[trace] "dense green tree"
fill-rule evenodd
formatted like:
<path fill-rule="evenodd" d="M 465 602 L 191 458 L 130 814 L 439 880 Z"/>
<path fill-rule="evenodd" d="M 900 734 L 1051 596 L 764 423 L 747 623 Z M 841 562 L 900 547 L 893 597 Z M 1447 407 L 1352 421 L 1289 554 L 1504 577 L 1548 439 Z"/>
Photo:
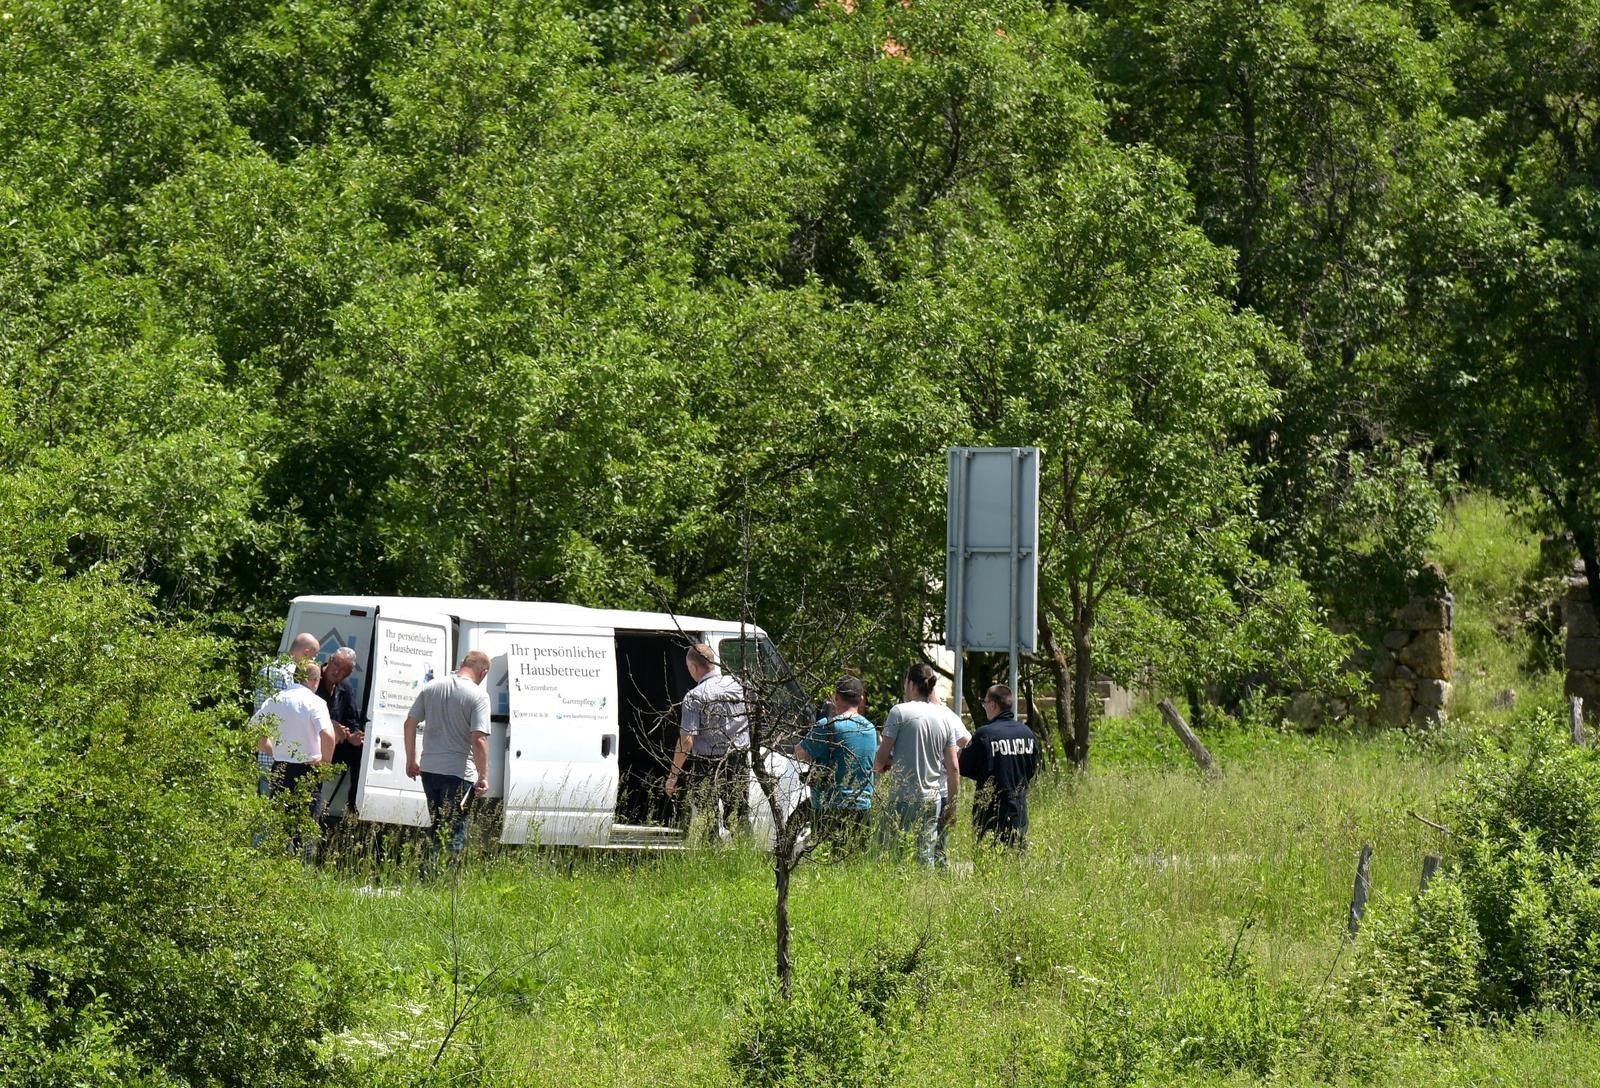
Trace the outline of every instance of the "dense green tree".
<path fill-rule="evenodd" d="M 303 1083 L 332 1073 L 307 1043 L 346 1016 L 341 966 L 288 945 L 296 878 L 238 850 L 254 827 L 235 692 L 213 666 L 255 634 L 299 590 L 495 595 L 755 615 L 777 633 L 819 623 L 861 641 L 871 673 L 884 678 L 940 633 L 944 448 L 965 443 L 1036 444 L 1044 450 L 1041 630 L 1058 693 L 1076 694 L 1062 743 L 1087 761 L 1090 678 L 1317 684 L 1342 656 L 1318 599 L 1363 615 L 1414 561 L 1432 519 L 1437 466 L 1452 455 L 1571 531 L 1600 593 L 1600 260 L 1595 0 L 1526 5 L 1214 0 L 778 3 L 737 0 L 342 0 L 322 4 L 29 0 L 0 12 L 0 774 L 14 786 L 0 804 L 0 1070 L 99 1059 L 105 1080 Z M 281 1023 L 288 1010 L 311 1010 L 305 1033 Z"/>
<path fill-rule="evenodd" d="M 1482 125 L 1486 155 L 1484 200 L 1472 210 L 1470 245 L 1460 245 L 1462 274 L 1472 286 L 1473 305 L 1459 306 L 1452 331 L 1459 348 L 1443 369 L 1442 384 L 1454 407 L 1451 435 L 1485 477 L 1548 524 L 1572 535 L 1593 592 L 1600 593 L 1600 60 L 1594 44 L 1600 34 L 1600 6 L 1589 0 L 1551 0 L 1542 3 L 1464 5 L 1457 36 L 1457 109 Z"/>
<path fill-rule="evenodd" d="M 870 367 L 877 380 L 839 429 L 872 457 L 820 475 L 819 488 L 843 495 L 850 522 L 829 526 L 826 510 L 813 522 L 836 547 L 814 558 L 838 571 L 840 544 L 872 563 L 845 584 L 890 588 L 892 630 L 899 645 L 935 637 L 940 598 L 943 447 L 954 442 L 1041 444 L 1046 450 L 1045 496 L 1050 509 L 1041 593 L 1058 690 L 1079 692 L 1073 754 L 1088 757 L 1088 682 L 1103 661 L 1126 679 L 1151 673 L 1134 648 L 1154 646 L 1153 629 L 1177 631 L 1186 651 L 1204 643 L 1209 676 L 1238 674 L 1251 654 L 1238 641 L 1212 637 L 1269 598 L 1288 628 L 1316 630 L 1316 609 L 1248 554 L 1254 479 L 1230 434 L 1265 416 L 1271 402 L 1263 367 L 1294 353 L 1257 320 L 1229 312 L 1225 255 L 1183 225 L 1192 208 L 1179 178 L 1157 156 L 1116 150 L 1101 138 L 1106 123 L 1082 64 L 1083 27 L 1023 3 L 985 9 L 928 3 L 820 11 L 797 18 L 786 33 L 808 36 L 785 71 L 779 34 L 769 23 L 738 31 L 704 29 L 705 45 L 687 51 L 694 66 L 754 111 L 802 110 L 834 170 L 821 219 L 801 227 L 808 245 L 845 252 L 842 263 L 817 262 L 852 312 L 871 316 Z M 1127 618 L 1098 658 L 1093 635 L 1107 607 Z M 851 473 L 880 467 L 872 495 L 850 494 Z M 1327 665 L 1338 644 L 1324 637 L 1301 657 Z M 1164 655 L 1165 676 L 1180 678 L 1182 652 Z"/>
<path fill-rule="evenodd" d="M 1389 606 L 1418 562 L 1437 513 L 1431 404 L 1418 405 L 1443 310 L 1434 303 L 1425 255 L 1438 240 L 1428 214 L 1457 194 L 1461 149 L 1470 145 L 1471 131 L 1452 124 L 1444 112 L 1449 54 L 1427 7 L 1367 1 L 1244 3 L 1225 0 L 1136 0 L 1097 5 L 1104 18 L 1102 64 L 1118 98 L 1114 130 L 1125 140 L 1151 142 L 1183 165 L 1196 200 L 1197 219 L 1212 239 L 1234 250 L 1236 303 L 1268 318 L 1302 349 L 1278 356 L 1271 376 L 1281 407 L 1249 428 L 1253 463 L 1263 470 L 1258 547 L 1271 559 L 1296 564 L 1341 611 L 1358 621 Z"/>
<path fill-rule="evenodd" d="M 1058 672 L 1058 689 L 1074 694 L 1071 754 L 1081 766 L 1088 757 L 1091 681 L 1115 661 L 1118 679 L 1192 678 L 1182 661 L 1205 636 L 1237 623 L 1271 580 L 1251 557 L 1253 475 L 1233 433 L 1272 407 L 1262 359 L 1287 348 L 1258 320 L 1236 314 L 1217 286 L 1227 277 L 1226 254 L 1183 225 L 1190 206 L 1177 176 L 1157 158 L 1104 150 L 1041 186 L 1034 206 L 1006 229 L 1005 238 L 956 238 L 896 287 L 912 355 L 961 392 L 975 432 L 987 443 L 1037 445 L 1043 449 L 1040 606 L 1043 648 Z M 1217 680 L 1260 663 L 1226 658 L 1223 641 L 1193 660 Z M 1152 647 L 1161 631 L 1174 632 L 1184 652 L 1136 660 L 1133 646 Z M 1294 604 L 1299 622 L 1315 627 L 1315 610 L 1280 593 L 1271 602 L 1279 610 Z M 1324 639 L 1315 649 L 1326 656 L 1338 646 Z M 1117 636 L 1098 653 L 1107 628 Z M 1101 624 L 1111 610 L 1121 622 Z"/>

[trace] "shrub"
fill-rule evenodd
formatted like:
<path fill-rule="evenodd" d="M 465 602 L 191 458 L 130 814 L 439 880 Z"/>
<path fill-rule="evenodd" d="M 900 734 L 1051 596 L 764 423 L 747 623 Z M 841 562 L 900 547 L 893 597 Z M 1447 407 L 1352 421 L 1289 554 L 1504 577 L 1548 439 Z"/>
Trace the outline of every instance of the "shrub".
<path fill-rule="evenodd" d="M 1565 743 L 1563 724 L 1547 713 L 1538 713 L 1500 745 L 1483 745 L 1468 763 L 1446 806 L 1455 834 L 1447 879 L 1410 905 L 1400 919 L 1382 929 L 1375 949 L 1376 975 L 1388 987 L 1424 1010 L 1439 1025 L 1471 1016 L 1514 1016 L 1534 1008 L 1582 1012 L 1600 1006 L 1600 899 L 1596 865 L 1600 862 L 1600 754 Z"/>
<path fill-rule="evenodd" d="M 1374 926 L 1376 936 L 1369 964 L 1360 974 L 1357 996 L 1368 997 L 1374 990 L 1400 997 L 1422 1011 L 1433 1025 L 1443 1027 L 1470 1014 L 1477 1006 L 1479 995 L 1479 970 L 1483 957 L 1483 941 L 1461 884 L 1450 880 L 1435 880 L 1412 907 L 1393 919 L 1378 919 Z"/>
<path fill-rule="evenodd" d="M 1385 1039 L 1363 1015 L 1351 1015 L 1331 1002 L 1323 1003 L 1294 982 L 1264 978 L 1246 951 L 1232 946 L 1216 949 L 1199 970 L 1178 977 L 1171 992 L 1158 996 L 1131 991 L 1125 979 L 1097 980 L 1062 1035 L 1059 1052 L 1035 1058 L 1034 1064 L 1050 1064 L 1042 1082 L 1114 1088 L 1130 1084 L 1189 1083 L 1199 1076 L 1246 1077 L 1253 1083 L 1291 1075 L 1295 1079 L 1340 1083 L 1347 1079 L 1370 1080 L 1386 1059 Z"/>
<path fill-rule="evenodd" d="M 0 780 L 0 1037 L 0 1084 L 34 1084 L 39 1068 L 74 1068 L 74 1083 L 324 1084 L 333 1072 L 314 1042 L 344 1022 L 349 1005 L 344 966 L 308 920 L 299 892 L 300 866 L 247 848 L 263 811 L 254 795 L 250 743 L 236 712 L 196 706 L 221 703 L 231 686 L 205 668 L 216 647 L 150 621 L 141 595 L 107 576 L 89 575 L 0 587 Z"/>
<path fill-rule="evenodd" d="M 865 1088 L 891 1083 L 905 1056 L 904 1039 L 913 1013 L 926 998 L 924 944 L 919 942 L 907 950 L 875 949 L 849 969 L 820 972 L 817 980 L 798 983 L 792 999 L 785 1001 L 775 985 L 763 989 L 748 1001 L 741 1024 L 728 1049 L 728 1062 L 741 1083 L 756 1088 L 796 1088 L 800 1086 Z"/>
<path fill-rule="evenodd" d="M 1060 1067 L 1050 1079 L 1058 1083 L 1097 1086 L 1119 1086 L 1137 1082 L 1142 1071 L 1159 1050 L 1153 1027 L 1157 1020 L 1152 1010 L 1140 1004 L 1120 980 L 1109 980 L 1089 989 L 1066 1035 Z"/>
<path fill-rule="evenodd" d="M 1193 979 L 1165 1003 L 1161 1027 L 1166 1052 L 1175 1066 L 1230 1072 L 1238 1070 L 1263 1078 L 1272 1072 L 1281 1057 L 1295 1049 L 1308 1014 L 1305 1000 L 1287 984 L 1274 985 L 1264 981 L 1244 951 L 1230 951 L 1226 959 L 1214 956 L 1210 970 Z"/>

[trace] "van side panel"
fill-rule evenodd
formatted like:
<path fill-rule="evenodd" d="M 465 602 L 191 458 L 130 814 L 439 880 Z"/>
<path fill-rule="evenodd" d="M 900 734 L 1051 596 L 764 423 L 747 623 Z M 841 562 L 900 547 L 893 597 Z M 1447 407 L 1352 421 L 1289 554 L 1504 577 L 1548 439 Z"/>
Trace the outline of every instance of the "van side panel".
<path fill-rule="evenodd" d="M 293 604 L 279 647 L 279 655 L 286 655 L 295 634 L 309 632 L 319 639 L 318 663 L 325 662 L 336 650 L 347 647 L 356 653 L 357 663 L 352 675 L 358 696 L 365 690 L 368 674 L 367 669 L 371 654 L 371 640 L 376 608 L 299 601 Z"/>
<path fill-rule="evenodd" d="M 615 632 L 591 629 L 580 631 L 487 629 L 473 635 L 475 645 L 490 653 L 492 662 L 504 661 L 508 717 L 505 762 L 505 817 L 500 841 L 510 843 L 534 842 L 567 845 L 604 845 L 609 839 L 617 800 L 619 724 Z"/>
<path fill-rule="evenodd" d="M 403 724 L 420 688 L 431 680 L 448 674 L 451 657 L 450 636 L 453 622 L 444 615 L 395 613 L 384 609 L 376 619 L 368 703 L 368 728 L 357 807 L 362 820 L 425 826 L 429 823 L 421 782 L 406 776 Z M 426 750 L 426 723 L 419 727 L 419 755 Z"/>

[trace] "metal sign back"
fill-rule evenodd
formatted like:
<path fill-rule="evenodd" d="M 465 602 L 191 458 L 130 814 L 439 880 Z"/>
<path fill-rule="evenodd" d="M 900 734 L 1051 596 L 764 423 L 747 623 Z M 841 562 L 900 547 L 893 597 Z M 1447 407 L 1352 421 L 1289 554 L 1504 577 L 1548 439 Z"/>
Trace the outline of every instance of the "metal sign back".
<path fill-rule="evenodd" d="M 948 498 L 946 600 L 946 645 L 955 651 L 1034 652 L 1037 627 L 1039 450 L 1035 447 L 953 448 L 948 451 Z"/>

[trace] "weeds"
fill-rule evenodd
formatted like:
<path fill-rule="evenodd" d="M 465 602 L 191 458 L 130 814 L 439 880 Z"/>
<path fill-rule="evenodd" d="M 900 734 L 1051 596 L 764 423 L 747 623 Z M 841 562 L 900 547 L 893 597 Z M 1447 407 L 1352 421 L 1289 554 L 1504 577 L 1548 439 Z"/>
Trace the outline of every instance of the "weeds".
<path fill-rule="evenodd" d="M 1493 1069 L 1492 1038 L 1456 1030 L 1439 1042 L 1413 999 L 1369 983 L 1376 936 L 1410 905 L 1424 853 L 1441 850 L 1441 835 L 1406 814 L 1413 809 L 1456 827 L 1463 814 L 1445 801 L 1457 769 L 1448 759 L 1384 738 L 1283 738 L 1234 758 L 1226 781 L 1206 787 L 1189 771 L 1104 767 L 1087 779 L 1042 782 L 1033 797 L 1035 830 L 1027 857 L 973 866 L 970 838 L 953 836 L 953 874 L 930 874 L 866 857 L 796 870 L 795 1003 L 784 1007 L 769 984 L 771 870 L 756 850 L 639 856 L 528 849 L 469 864 L 460 876 L 458 918 L 464 949 L 486 964 L 500 950 L 540 946 L 538 969 L 504 972 L 502 997 L 470 1024 L 461 1056 L 506 1084 L 699 1086 L 840 1082 L 909 1085 L 937 1082 L 1034 1085 L 1361 1084 L 1414 1087 L 1468 1083 L 1462 1071 Z M 363 895 L 360 880 L 329 869 L 305 874 L 353 958 L 371 964 L 362 1015 L 373 1037 L 427 1025 L 428 1048 L 403 1059 L 425 1067 L 449 1017 L 446 887 L 401 884 L 396 895 Z M 1362 841 L 1374 842 L 1372 922 L 1341 957 L 1353 853 Z M 1443 961 L 1416 988 L 1437 1001 L 1464 990 Z M 1578 1064 L 1583 1027 L 1561 1027 L 1561 1061 Z M 1460 1058 L 1417 1064 L 1408 1055 L 1422 1045 Z M 1537 1043 L 1519 1035 L 1509 1045 L 1528 1063 Z M 1431 923 L 1442 932 L 1458 932 L 1444 912 Z"/>

